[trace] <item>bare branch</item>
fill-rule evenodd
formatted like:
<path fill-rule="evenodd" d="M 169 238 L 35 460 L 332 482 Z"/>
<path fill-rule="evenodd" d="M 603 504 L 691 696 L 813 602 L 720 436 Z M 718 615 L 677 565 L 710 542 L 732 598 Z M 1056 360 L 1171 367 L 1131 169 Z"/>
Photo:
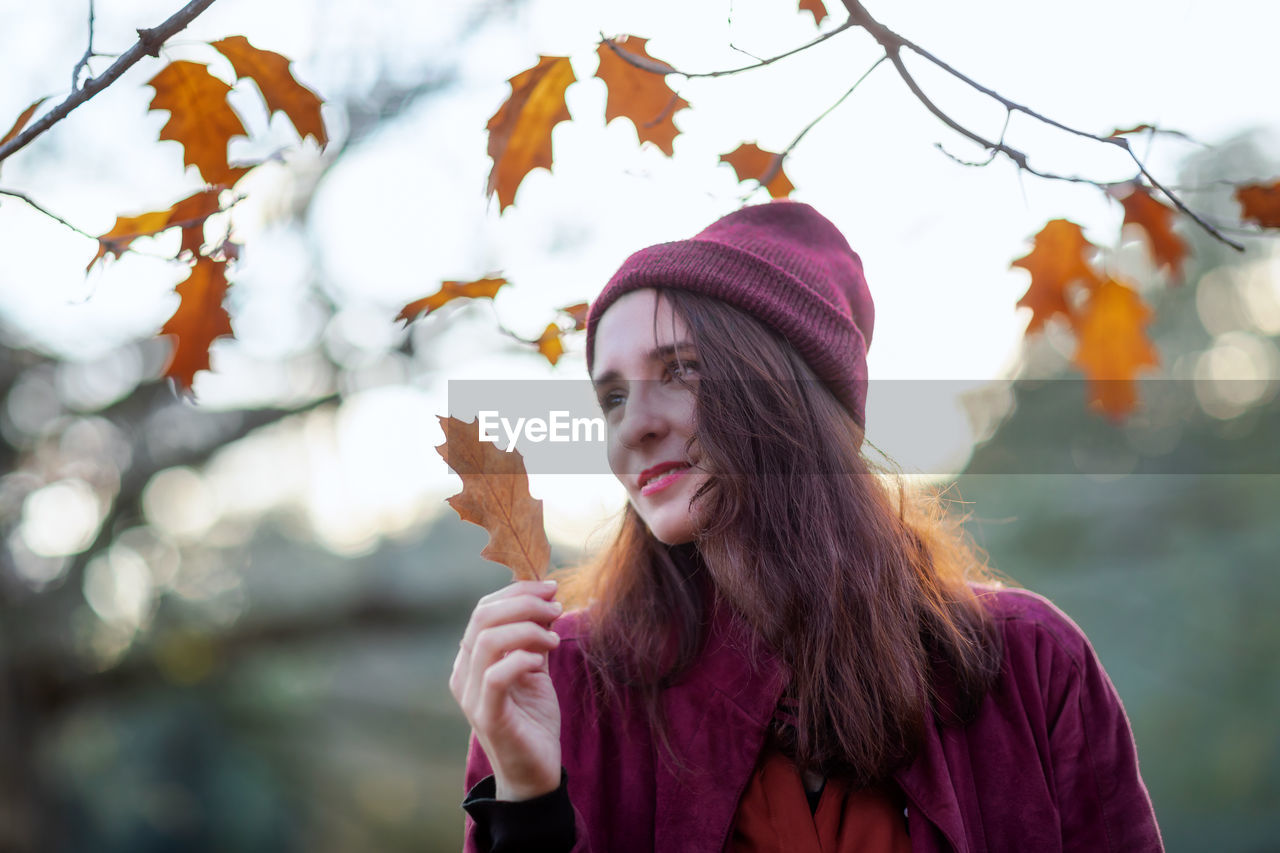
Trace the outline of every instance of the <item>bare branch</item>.
<path fill-rule="evenodd" d="M 1139 170 L 1139 174 L 1169 199 L 1171 203 L 1217 240 L 1239 251 L 1244 251 L 1243 245 L 1230 239 L 1218 229 L 1190 210 L 1177 195 L 1154 178 L 1123 135 L 1102 136 L 1074 128 L 1011 100 L 969 78 L 929 52 L 885 27 L 870 16 L 859 0 L 842 0 L 850 15 L 849 23 L 862 27 L 881 45 L 906 85 L 921 104 L 952 130 L 995 154 L 1003 154 L 1015 163 L 1020 169 L 1043 178 L 1090 184 L 1104 190 L 1125 182 L 1101 182 L 1084 178 L 1044 172 L 1031 167 L 1025 153 L 1004 143 L 1004 131 L 998 143 L 988 140 L 955 120 L 933 103 L 907 69 L 901 55 L 903 47 L 910 50 L 1003 106 L 1009 114 L 1019 112 L 1066 133 L 1100 143 L 1118 147 L 1127 152 Z"/>
<path fill-rule="evenodd" d="M 830 106 L 808 124 L 791 142 L 783 151 L 773 157 L 769 166 L 764 173 L 758 180 L 759 187 L 767 187 L 773 180 L 782 168 L 785 159 L 808 132 L 852 94 L 865 79 L 887 58 L 882 56 L 855 81 L 853 85 Z"/>
<path fill-rule="evenodd" d="M 807 43 L 778 55 L 764 59 L 752 64 L 732 69 L 708 72 L 688 72 L 679 70 L 668 64 L 636 55 L 619 46 L 614 40 L 600 33 L 602 43 L 608 46 L 622 59 L 635 67 L 658 74 L 679 74 L 687 79 L 720 77 L 751 70 L 765 66 L 808 49 L 856 25 L 852 21 L 848 21 L 837 28 Z"/>
<path fill-rule="evenodd" d="M 145 30 L 138 30 L 139 41 L 128 50 L 101 75 L 86 81 L 83 87 L 72 92 L 70 96 L 55 108 L 44 115 L 22 133 L 0 147 L 0 163 L 23 148 L 79 106 L 113 83 L 127 70 L 147 55 L 158 57 L 160 47 L 172 36 L 183 29 L 196 17 L 212 4 L 215 0 L 193 0 L 157 27 Z"/>
<path fill-rule="evenodd" d="M 91 544 L 72 559 L 66 576 L 72 588 L 78 588 L 89 560 L 111 544 L 117 534 L 120 523 L 138 515 L 142 492 L 153 475 L 166 468 L 183 465 L 194 466 L 206 462 L 216 451 L 245 437 L 257 429 L 338 401 L 336 393 L 320 397 L 295 408 L 285 409 L 260 409 L 226 414 L 224 427 L 214 441 L 157 457 L 135 452 L 133 465 L 123 473 L 119 489 Z M 112 421 L 113 410 L 173 394 L 161 381 L 140 388 L 127 399 L 100 413 Z M 125 429 L 130 420 L 124 419 Z"/>
<path fill-rule="evenodd" d="M 81 70 L 86 68 L 90 59 L 94 55 L 93 48 L 94 22 L 95 24 L 94 0 L 89 0 L 88 42 L 86 50 L 84 54 L 73 70 L 71 91 L 74 92 L 80 88 L 79 79 Z"/>
<path fill-rule="evenodd" d="M 463 592 L 418 603 L 376 596 L 359 599 L 336 609 L 320 610 L 258 622 L 246 622 L 224 632 L 195 637 L 204 644 L 221 669 L 255 653 L 283 646 L 328 642 L 356 635 L 416 633 L 456 623 L 458 612 L 464 613 L 474 600 L 470 592 Z M 141 649 L 117 665 L 99 673 L 82 669 L 61 656 L 36 657 L 18 662 L 15 675 L 22 682 L 27 697 L 42 714 L 56 714 L 90 699 L 118 695 L 167 680 L 154 655 Z M 157 642 L 167 641 L 162 633 Z"/>
<path fill-rule="evenodd" d="M 783 158 L 789 154 L 800 141 L 815 125 L 829 114 L 854 92 L 865 79 L 878 67 L 884 62 L 887 57 L 883 55 L 863 73 L 844 94 L 805 127 L 793 140 L 782 153 Z M 768 175 L 765 183 L 772 179 L 773 175 Z"/>
<path fill-rule="evenodd" d="M 24 202 L 39 212 L 53 219 L 74 231 L 78 234 L 93 240 L 98 240 L 95 236 L 86 232 L 59 216 L 51 212 L 21 192 L 9 190 L 0 189 L 0 195 L 4 195 L 16 198 Z"/>
<path fill-rule="evenodd" d="M 1243 252 L 1246 248 L 1242 244 L 1228 238 L 1217 229 L 1185 205 L 1177 195 L 1158 181 L 1150 172 L 1141 160 L 1132 150 L 1125 139 L 1125 148 L 1142 173 L 1146 177 L 1153 187 L 1157 189 L 1179 209 L 1209 233 L 1225 244 L 1239 251 Z"/>

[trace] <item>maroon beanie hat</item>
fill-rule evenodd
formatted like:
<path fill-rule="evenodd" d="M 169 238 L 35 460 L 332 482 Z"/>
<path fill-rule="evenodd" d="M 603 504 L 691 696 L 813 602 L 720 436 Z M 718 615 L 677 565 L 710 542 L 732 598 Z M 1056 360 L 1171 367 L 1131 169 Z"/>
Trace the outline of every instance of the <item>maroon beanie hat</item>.
<path fill-rule="evenodd" d="M 642 288 L 674 288 L 715 297 L 746 312 L 781 334 L 864 428 L 867 385 L 866 355 L 872 336 L 874 309 L 859 258 L 836 227 L 812 207 L 800 202 L 780 200 L 742 208 L 720 219 L 690 239 L 653 245 L 630 255 L 589 308 L 587 323 L 587 365 L 592 368 L 595 329 L 609 306 L 623 294 Z"/>

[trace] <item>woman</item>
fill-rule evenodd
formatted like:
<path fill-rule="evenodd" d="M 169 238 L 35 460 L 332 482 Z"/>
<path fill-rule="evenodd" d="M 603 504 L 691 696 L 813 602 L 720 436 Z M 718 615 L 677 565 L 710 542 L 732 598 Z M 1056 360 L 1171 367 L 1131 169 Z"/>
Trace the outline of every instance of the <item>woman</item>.
<path fill-rule="evenodd" d="M 587 364 L 609 427 L 608 462 L 629 496 L 618 538 L 593 564 L 570 574 L 563 584 L 518 582 L 481 600 L 468 623 L 449 686 L 474 729 L 467 771 L 466 850 L 685 851 L 1159 850 L 1160 838 L 1121 701 L 1081 631 L 1046 599 L 996 584 L 955 524 L 931 502 L 887 486 L 861 455 L 873 307 L 859 259 L 833 225 L 805 203 L 775 202 L 732 212 L 689 240 L 648 247 L 629 258 L 590 308 L 587 333 Z"/>

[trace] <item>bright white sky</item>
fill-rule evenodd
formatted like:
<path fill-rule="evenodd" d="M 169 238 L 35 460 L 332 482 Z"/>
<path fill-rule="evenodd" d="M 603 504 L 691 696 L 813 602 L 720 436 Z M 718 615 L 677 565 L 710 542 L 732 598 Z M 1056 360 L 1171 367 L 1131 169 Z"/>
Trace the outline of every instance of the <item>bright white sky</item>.
<path fill-rule="evenodd" d="M 651 243 L 686 237 L 738 206 L 743 189 L 717 157 L 747 140 L 779 151 L 879 56 L 871 38 L 856 30 L 766 69 L 711 81 L 668 78 L 694 107 L 678 114 L 674 159 L 638 145 L 629 121 L 603 126 L 604 84 L 593 78 L 598 33 L 647 35 L 651 54 L 689 71 L 736 67 L 757 56 L 778 54 L 818 35 L 811 19 L 786 2 L 535 0 L 471 45 L 457 89 L 418 108 L 355 153 L 330 176 L 314 209 L 318 247 L 344 309 L 347 335 L 373 343 L 399 334 L 392 319 L 402 303 L 434 290 L 439 282 L 501 271 L 513 282 L 494 307 L 508 327 L 535 337 L 557 306 L 591 297 L 628 253 Z M 811 203 L 839 225 L 863 259 L 878 309 L 869 369 L 873 379 L 945 379 L 986 383 L 1013 370 L 1027 315 L 1013 308 L 1028 280 L 1009 266 L 1048 218 L 1070 217 L 1098 244 L 1117 246 L 1120 209 L 1095 189 L 1022 177 L 1003 161 L 981 170 L 958 166 L 933 147 L 939 142 L 962 159 L 982 157 L 917 104 L 886 63 L 802 141 L 786 167 L 799 200 Z M 1261 81 L 1271 79 L 1280 5 L 1244 0 L 1045 4 L 998 0 L 975 4 L 938 0 L 867 1 L 871 14 L 975 79 L 1060 121 L 1100 133 L 1145 121 L 1215 143 L 1252 126 L 1277 127 L 1274 105 Z M 504 353 L 487 309 L 451 322 L 418 324 L 419 341 L 441 340 L 438 370 L 403 387 L 365 393 L 345 405 L 329 449 L 340 456 L 332 477 L 296 472 L 318 519 L 350 516 L 349 499 L 387 509 L 426 493 L 435 502 L 456 484 L 433 453 L 447 378 L 584 378 L 582 355 L 571 352 L 554 371 L 534 357 Z M 122 339 L 153 333 L 173 310 L 176 269 L 150 257 L 129 257 L 86 279 L 82 270 L 96 247 L 15 201 L 0 201 L 0 313 L 51 348 L 91 359 Z M 382 67 L 398 79 L 453 55 L 452 26 L 474 3 L 389 0 L 370 6 L 330 0 L 220 0 L 179 39 L 170 56 L 211 61 L 194 43 L 236 33 L 295 59 L 297 76 L 323 93 L 363 88 Z M 0 187 L 21 189 L 90 232 L 107 231 L 116 215 L 165 207 L 197 184 L 193 171 L 182 180 L 178 145 L 154 142 L 164 114 L 147 114 L 154 63 L 141 67 L 4 166 Z M 213 354 L 218 372 L 196 382 L 203 406 L 230 406 L 275 394 L 260 365 L 301 348 L 315 325 L 297 299 L 307 282 L 306 247 L 269 224 L 292 180 L 286 168 L 264 169 L 236 223 L 247 245 L 231 303 L 239 341 L 219 343 Z M 485 124 L 510 91 L 505 80 L 536 63 L 538 54 L 570 55 L 579 80 L 566 96 L 574 120 L 555 129 L 555 174 L 536 169 L 522 184 L 515 206 L 503 214 L 481 194 L 488 172 Z M 4 21 L 24 21 L 0 32 L 7 84 L 0 91 L 0 124 L 6 126 L 38 94 L 63 93 L 83 46 L 83 3 L 36 5 L 0 0 Z M 969 452 L 959 405 L 908 415 L 935 427 L 924 440 L 903 434 L 899 413 L 878 412 L 874 393 L 868 409 L 871 438 L 910 465 L 959 467 Z M 1044 168 L 1115 180 L 1134 171 L 1117 151 L 1044 132 L 1027 118 L 1015 118 L 1007 139 Z M 580 543 L 583 528 L 620 503 L 610 478 L 536 480 L 553 534 Z M 97 46 L 122 51 L 135 27 L 156 25 L 181 4 L 173 0 L 99 0 Z M 999 136 L 1004 113 L 915 61 L 920 80 L 950 114 L 989 136 Z M 1171 179 L 1187 144 L 1164 138 L 1151 151 L 1150 166 Z M 269 144 L 232 151 L 245 157 L 291 143 L 293 130 L 277 119 Z M 246 119 L 264 122 L 245 97 Z M 300 169 L 312 154 L 291 155 Z M 960 437 L 938 447 L 937 434 Z"/>

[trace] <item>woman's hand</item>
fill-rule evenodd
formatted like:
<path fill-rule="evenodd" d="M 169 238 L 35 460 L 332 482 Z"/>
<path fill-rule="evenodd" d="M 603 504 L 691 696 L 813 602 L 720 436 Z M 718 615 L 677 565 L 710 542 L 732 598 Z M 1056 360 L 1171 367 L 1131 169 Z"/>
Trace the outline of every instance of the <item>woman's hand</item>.
<path fill-rule="evenodd" d="M 547 667 L 547 653 L 558 645 L 560 638 L 546 627 L 562 612 L 562 605 L 552 600 L 556 587 L 553 581 L 518 581 L 481 599 L 473 611 L 462 640 L 450 680 L 450 689 L 473 729 L 494 771 L 497 800 L 526 800 L 558 789 L 561 777 L 560 717 L 558 699 Z"/>

